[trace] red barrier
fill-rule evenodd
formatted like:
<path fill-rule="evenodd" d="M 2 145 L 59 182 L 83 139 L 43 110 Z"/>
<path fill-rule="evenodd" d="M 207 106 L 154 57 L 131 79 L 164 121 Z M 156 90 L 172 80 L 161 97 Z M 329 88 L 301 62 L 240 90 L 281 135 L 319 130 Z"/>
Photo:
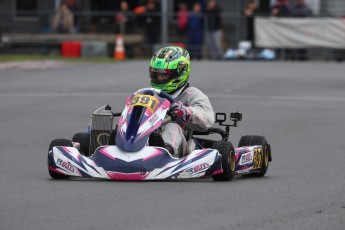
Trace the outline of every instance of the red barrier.
<path fill-rule="evenodd" d="M 80 57 L 81 51 L 81 41 L 63 41 L 61 45 L 61 55 L 65 57 Z"/>

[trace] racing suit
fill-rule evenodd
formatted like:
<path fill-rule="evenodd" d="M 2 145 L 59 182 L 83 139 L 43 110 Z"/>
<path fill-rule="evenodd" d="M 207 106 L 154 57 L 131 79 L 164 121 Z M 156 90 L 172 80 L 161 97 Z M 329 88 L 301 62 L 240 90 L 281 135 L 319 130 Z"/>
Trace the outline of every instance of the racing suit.
<path fill-rule="evenodd" d="M 164 126 L 162 132 L 162 137 L 166 145 L 169 145 L 173 148 L 175 156 L 184 156 L 194 149 L 194 147 L 188 147 L 195 145 L 193 140 L 189 140 L 185 138 L 190 134 L 191 131 L 205 131 L 211 127 L 214 123 L 214 112 L 211 104 L 208 98 L 205 94 L 195 87 L 188 87 L 188 83 L 186 86 L 172 95 L 171 95 L 176 101 L 180 101 L 186 106 L 190 114 L 189 118 L 186 122 L 179 118 L 176 118 L 176 120 Z"/>

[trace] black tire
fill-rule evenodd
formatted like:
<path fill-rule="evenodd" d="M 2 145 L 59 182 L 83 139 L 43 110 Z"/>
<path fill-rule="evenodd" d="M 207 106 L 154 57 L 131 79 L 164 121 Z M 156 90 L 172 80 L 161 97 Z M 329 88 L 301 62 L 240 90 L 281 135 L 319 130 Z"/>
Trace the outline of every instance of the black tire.
<path fill-rule="evenodd" d="M 271 160 L 271 148 L 266 139 L 264 136 L 246 135 L 248 136 L 244 136 L 240 139 L 238 147 L 249 146 L 257 145 L 261 145 L 262 147 L 262 151 L 263 155 L 261 158 L 261 166 L 262 166 L 259 172 L 257 172 L 249 174 L 250 176 L 259 177 L 263 177 L 266 173 L 268 169 L 269 163 Z"/>
<path fill-rule="evenodd" d="M 70 140 L 62 139 L 54 139 L 50 144 L 48 152 L 48 167 L 49 165 L 49 151 L 50 151 L 56 146 L 62 146 L 71 147 L 73 146 L 71 141 Z M 52 178 L 55 179 L 65 179 L 69 178 L 69 176 L 57 173 L 57 172 L 52 171 L 48 168 L 49 173 Z"/>
<path fill-rule="evenodd" d="M 80 151 L 82 155 L 86 156 L 90 156 L 89 148 L 90 144 L 90 135 L 87 133 L 76 133 L 72 138 L 72 142 L 76 142 L 80 143 Z"/>
<path fill-rule="evenodd" d="M 219 174 L 213 175 L 212 176 L 215 181 L 231 181 L 234 175 L 235 165 L 235 152 L 233 146 L 231 142 L 223 141 L 217 141 L 212 144 L 211 149 L 217 149 L 221 155 L 222 157 L 222 165 L 223 173 Z"/>

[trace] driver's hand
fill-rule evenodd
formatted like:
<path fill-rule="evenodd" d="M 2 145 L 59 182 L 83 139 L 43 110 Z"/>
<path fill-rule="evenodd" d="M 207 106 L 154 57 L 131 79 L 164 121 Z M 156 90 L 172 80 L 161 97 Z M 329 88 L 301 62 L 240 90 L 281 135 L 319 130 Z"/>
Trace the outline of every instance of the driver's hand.
<path fill-rule="evenodd" d="M 182 121 L 187 122 L 189 120 L 190 116 L 190 111 L 182 102 L 178 101 L 179 102 L 175 102 L 170 105 L 170 114 L 172 118 L 172 120 L 174 120 L 178 117 L 181 118 Z"/>

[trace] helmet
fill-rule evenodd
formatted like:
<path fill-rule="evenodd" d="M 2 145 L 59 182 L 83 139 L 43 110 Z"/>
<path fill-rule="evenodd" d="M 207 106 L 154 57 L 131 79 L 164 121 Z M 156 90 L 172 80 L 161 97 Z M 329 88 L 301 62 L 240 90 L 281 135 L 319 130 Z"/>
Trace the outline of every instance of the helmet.
<path fill-rule="evenodd" d="M 188 51 L 182 48 L 175 46 L 169 46 L 161 49 L 156 52 L 153 56 L 150 62 L 149 73 L 150 71 L 151 87 L 158 89 L 163 90 L 168 93 L 173 93 L 182 87 L 187 84 L 190 73 L 190 57 Z"/>

